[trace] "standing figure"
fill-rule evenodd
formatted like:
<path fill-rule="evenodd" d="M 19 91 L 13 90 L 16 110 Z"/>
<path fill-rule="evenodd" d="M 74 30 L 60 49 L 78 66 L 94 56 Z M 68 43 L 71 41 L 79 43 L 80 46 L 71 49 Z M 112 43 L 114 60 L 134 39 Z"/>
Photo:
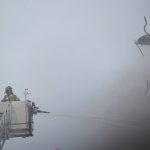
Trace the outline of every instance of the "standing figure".
<path fill-rule="evenodd" d="M 13 88 L 9 86 L 5 88 L 5 95 L 3 99 L 2 98 L 1 102 L 10 101 L 20 101 L 20 99 L 13 93 L 12 89 Z"/>

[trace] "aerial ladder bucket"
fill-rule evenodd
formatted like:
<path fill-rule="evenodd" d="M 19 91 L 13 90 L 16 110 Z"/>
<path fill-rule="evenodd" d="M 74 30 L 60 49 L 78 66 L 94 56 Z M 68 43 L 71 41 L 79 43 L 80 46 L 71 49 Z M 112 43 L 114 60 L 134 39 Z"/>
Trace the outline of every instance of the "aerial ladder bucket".
<path fill-rule="evenodd" d="M 33 136 L 33 112 L 32 105 L 30 101 L 11 101 L 6 102 L 0 102 L 0 150 L 2 150 L 3 147 L 6 140 L 7 140 L 10 138 L 17 137 L 21 137 L 25 138 L 26 137 Z"/>

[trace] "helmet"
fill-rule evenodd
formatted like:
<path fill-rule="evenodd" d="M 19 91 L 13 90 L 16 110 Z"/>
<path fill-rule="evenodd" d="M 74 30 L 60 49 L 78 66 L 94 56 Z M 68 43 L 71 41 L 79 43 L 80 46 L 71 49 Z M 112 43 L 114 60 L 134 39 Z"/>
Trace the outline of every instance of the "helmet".
<path fill-rule="evenodd" d="M 5 93 L 9 92 L 7 91 L 12 91 L 12 87 L 11 86 L 7 86 L 5 89 Z"/>

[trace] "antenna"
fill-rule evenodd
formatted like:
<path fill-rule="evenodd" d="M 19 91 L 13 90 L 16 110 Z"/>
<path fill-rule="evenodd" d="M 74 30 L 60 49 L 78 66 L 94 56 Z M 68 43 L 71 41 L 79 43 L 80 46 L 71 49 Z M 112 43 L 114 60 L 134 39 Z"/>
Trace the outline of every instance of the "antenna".
<path fill-rule="evenodd" d="M 144 31 L 146 34 L 146 35 L 150 36 L 150 34 L 146 31 L 147 21 L 146 17 L 144 16 L 145 23 L 144 27 Z"/>

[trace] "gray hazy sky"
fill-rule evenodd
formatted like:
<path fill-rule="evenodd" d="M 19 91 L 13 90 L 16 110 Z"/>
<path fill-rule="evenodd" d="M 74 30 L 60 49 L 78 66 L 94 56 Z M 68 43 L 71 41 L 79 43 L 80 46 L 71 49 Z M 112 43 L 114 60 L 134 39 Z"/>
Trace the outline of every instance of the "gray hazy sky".
<path fill-rule="evenodd" d="M 146 80 L 150 78 L 150 73 L 149 69 L 150 61 L 150 47 L 143 47 L 144 57 L 142 57 L 134 42 L 137 38 L 144 34 L 143 28 L 144 24 L 143 16 L 146 16 L 149 23 L 148 31 L 150 32 L 150 12 L 149 8 L 150 4 L 149 0 L 77 0 L 60 0 L 56 1 L 48 0 L 0 0 L 0 61 L 0 67 L 1 71 L 0 76 L 0 96 L 2 99 L 4 92 L 4 88 L 9 85 L 13 87 L 15 93 L 23 100 L 24 99 L 23 90 L 28 87 L 32 94 L 28 97 L 43 109 L 55 112 L 70 114 L 74 115 L 95 116 L 99 117 L 104 116 L 110 118 L 118 118 L 127 122 L 130 120 L 133 125 L 148 129 L 150 116 L 150 92 L 145 98 L 144 94 L 146 87 Z M 54 150 L 59 147 L 62 150 L 110 150 L 114 149 L 129 150 L 139 149 L 146 150 L 144 147 L 150 148 L 147 131 L 143 131 L 127 127 L 120 127 L 99 121 L 92 121 L 61 117 L 39 115 L 35 117 L 35 126 L 34 137 L 25 139 L 14 139 L 7 141 L 4 150 L 12 149 L 19 150 L 33 149 L 40 150 Z"/>

